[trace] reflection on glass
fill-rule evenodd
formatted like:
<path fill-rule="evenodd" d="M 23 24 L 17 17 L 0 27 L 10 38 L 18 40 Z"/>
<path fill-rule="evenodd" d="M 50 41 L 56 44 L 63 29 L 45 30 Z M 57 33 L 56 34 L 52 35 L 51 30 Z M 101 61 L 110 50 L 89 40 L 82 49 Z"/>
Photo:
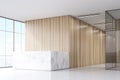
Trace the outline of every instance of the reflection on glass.
<path fill-rule="evenodd" d="M 4 18 L 0 18 L 0 30 L 5 30 L 5 19 Z"/>
<path fill-rule="evenodd" d="M 0 42 L 0 67 L 4 67 L 5 65 L 5 32 L 1 31 L 0 32 L 0 39 L 1 37 Z"/>
<path fill-rule="evenodd" d="M 12 66 L 12 62 L 13 58 L 12 60 L 12 55 L 10 56 L 11 55 L 7 55 L 6 58 L 6 66 Z"/>
<path fill-rule="evenodd" d="M 12 55 L 13 51 L 13 33 L 7 32 L 6 33 L 6 55 Z"/>
<path fill-rule="evenodd" d="M 22 34 L 22 51 L 25 51 L 25 36 L 26 35 Z"/>
<path fill-rule="evenodd" d="M 13 49 L 15 49 L 15 51 L 23 51 L 25 46 L 24 47 L 25 41 L 24 42 L 25 38 L 24 34 L 25 32 L 25 27 L 24 23 L 16 21 L 10 19 L 2 18 L 0 16 L 0 67 L 5 67 L 12 66 L 12 61 Z M 13 36 L 14 35 L 16 36 Z"/>
<path fill-rule="evenodd" d="M 20 23 L 22 24 L 21 28 L 22 26 L 22 33 L 25 33 L 25 24 L 24 23 Z"/>
<path fill-rule="evenodd" d="M 17 34 L 16 32 L 15 37 L 15 51 L 21 51 L 21 41 L 22 43 L 21 38 L 22 38 L 21 34 Z"/>
<path fill-rule="evenodd" d="M 105 25 L 106 29 L 106 69 L 111 69 L 116 67 L 116 52 L 117 54 L 116 45 L 117 47 L 116 42 L 116 23 L 115 25 L 116 21 L 109 13 L 110 12 L 106 12 L 106 17 L 105 15 L 106 19 L 106 27 Z"/>
<path fill-rule="evenodd" d="M 6 31 L 12 31 L 13 33 L 13 20 L 6 19 Z"/>
<path fill-rule="evenodd" d="M 0 32 L 0 39 L 1 37 L 0 42 L 0 55 L 5 55 L 5 32 L 1 31 Z"/>
<path fill-rule="evenodd" d="M 0 56 L 0 67 L 5 67 L 6 66 L 5 63 L 6 59 L 5 61 L 5 56 Z"/>
<path fill-rule="evenodd" d="M 20 33 L 22 32 L 22 23 L 20 22 L 15 21 L 15 32 Z"/>

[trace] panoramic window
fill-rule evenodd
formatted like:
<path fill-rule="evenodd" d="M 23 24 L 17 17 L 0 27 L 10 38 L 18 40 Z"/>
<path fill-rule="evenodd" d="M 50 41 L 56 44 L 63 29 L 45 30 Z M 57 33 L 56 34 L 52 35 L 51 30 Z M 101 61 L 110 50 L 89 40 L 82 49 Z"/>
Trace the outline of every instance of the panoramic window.
<path fill-rule="evenodd" d="M 25 27 L 23 22 L 21 22 L 5 18 L 1 17 L 0 18 L 0 67 L 8 67 L 12 66 L 12 60 L 13 52 L 16 51 L 20 51 L 18 52 L 23 51 L 24 51 L 24 46 L 25 42 L 24 44 L 25 40 L 24 42 L 25 38 L 24 34 L 25 30 Z"/>

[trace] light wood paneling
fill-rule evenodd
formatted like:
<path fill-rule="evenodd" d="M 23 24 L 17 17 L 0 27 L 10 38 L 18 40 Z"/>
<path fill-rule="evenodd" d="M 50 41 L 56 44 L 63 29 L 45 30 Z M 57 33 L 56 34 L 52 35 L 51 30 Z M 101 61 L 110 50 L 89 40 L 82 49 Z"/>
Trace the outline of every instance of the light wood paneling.
<path fill-rule="evenodd" d="M 104 32 L 95 28 L 92 26 L 82 21 L 71 16 L 62 16 L 58 17 L 48 18 L 43 19 L 33 20 L 26 21 L 26 51 L 36 51 L 43 50 L 60 51 L 69 52 L 70 58 L 70 65 L 72 68 L 75 67 L 89 66 L 90 65 L 100 64 L 104 63 L 105 59 L 105 55 L 104 57 L 105 51 L 104 47 L 105 45 L 105 41 Z M 99 32 L 95 32 L 96 29 Z"/>

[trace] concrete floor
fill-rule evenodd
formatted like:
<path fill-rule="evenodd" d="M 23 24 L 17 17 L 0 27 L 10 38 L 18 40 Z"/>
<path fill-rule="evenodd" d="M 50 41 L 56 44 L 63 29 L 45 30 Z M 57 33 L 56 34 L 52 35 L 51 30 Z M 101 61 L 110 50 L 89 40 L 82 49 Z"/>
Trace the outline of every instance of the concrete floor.
<path fill-rule="evenodd" d="M 11 68 L 0 69 L 0 80 L 120 80 L 120 71 L 110 70 L 105 70 L 103 65 L 96 65 L 98 66 L 94 66 L 81 68 L 70 69 L 57 71 L 42 71 L 26 70 L 15 70 Z"/>

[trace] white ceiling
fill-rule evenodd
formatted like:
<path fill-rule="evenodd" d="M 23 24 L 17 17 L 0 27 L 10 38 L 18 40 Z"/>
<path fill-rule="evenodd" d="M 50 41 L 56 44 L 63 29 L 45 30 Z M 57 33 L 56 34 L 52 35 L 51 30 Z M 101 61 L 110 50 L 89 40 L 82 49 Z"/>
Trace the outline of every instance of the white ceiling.
<path fill-rule="evenodd" d="M 65 15 L 71 15 L 76 16 L 80 15 L 96 13 L 103 12 L 106 10 L 108 10 L 120 8 L 120 0 L 0 0 L 0 16 L 2 16 L 15 19 L 17 20 L 26 21 L 26 20 L 42 18 L 49 17 Z"/>

